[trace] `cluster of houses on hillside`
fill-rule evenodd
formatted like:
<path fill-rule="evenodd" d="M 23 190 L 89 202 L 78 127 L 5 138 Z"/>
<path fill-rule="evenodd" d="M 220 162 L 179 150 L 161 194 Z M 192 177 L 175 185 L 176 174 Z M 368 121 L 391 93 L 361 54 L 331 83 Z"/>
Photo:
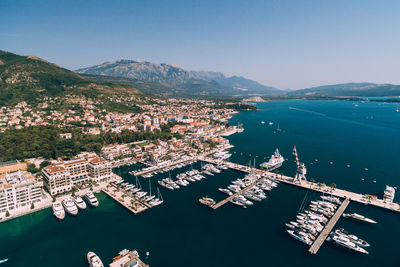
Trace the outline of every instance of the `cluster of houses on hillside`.
<path fill-rule="evenodd" d="M 233 110 L 224 108 L 215 108 L 215 103 L 207 100 L 175 99 L 160 99 L 156 102 L 140 104 L 135 105 L 142 111 L 129 113 L 111 112 L 101 108 L 98 103 L 92 100 L 80 97 L 71 97 L 64 99 L 57 97 L 53 98 L 47 97 L 43 99 L 43 102 L 33 107 L 25 102 L 21 102 L 13 107 L 0 107 L 0 131 L 4 131 L 10 128 L 20 129 L 24 127 L 30 127 L 42 125 L 55 125 L 59 127 L 74 126 L 82 128 L 84 133 L 96 135 L 102 132 L 110 131 L 119 133 L 123 130 L 142 131 L 148 131 L 161 130 L 162 126 L 171 122 L 186 124 L 191 124 L 186 128 L 190 129 L 197 125 L 207 123 L 211 121 L 222 121 L 228 119 Z M 61 111 L 54 107 L 62 105 L 67 105 L 65 110 Z M 183 132 L 184 127 L 176 127 L 176 132 Z M 69 138 L 66 134 L 63 138 Z M 120 99 L 113 99 L 114 102 Z"/>

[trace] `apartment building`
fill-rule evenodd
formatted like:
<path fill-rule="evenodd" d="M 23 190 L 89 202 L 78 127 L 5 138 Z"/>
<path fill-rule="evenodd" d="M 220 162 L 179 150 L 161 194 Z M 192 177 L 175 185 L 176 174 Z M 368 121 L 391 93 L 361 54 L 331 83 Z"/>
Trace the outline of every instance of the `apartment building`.
<path fill-rule="evenodd" d="M 111 178 L 111 163 L 98 156 L 92 156 L 70 161 L 54 163 L 42 169 L 42 175 L 44 184 L 47 190 L 53 195 L 69 191 L 71 190 L 74 184 L 82 183 L 88 180 L 99 182 L 105 181 Z"/>
<path fill-rule="evenodd" d="M 69 172 L 63 165 L 59 164 L 53 164 L 48 166 L 47 166 L 42 169 L 42 174 L 43 182 L 45 187 L 51 195 L 54 195 L 70 191 L 72 188 L 72 180 L 70 176 Z"/>
<path fill-rule="evenodd" d="M 11 173 L 7 173 L 0 176 L 0 212 L 10 211 L 25 207 L 28 207 L 32 205 L 32 203 L 38 202 L 42 200 L 42 189 L 43 183 L 35 179 L 32 174 L 26 171 L 19 171 Z"/>

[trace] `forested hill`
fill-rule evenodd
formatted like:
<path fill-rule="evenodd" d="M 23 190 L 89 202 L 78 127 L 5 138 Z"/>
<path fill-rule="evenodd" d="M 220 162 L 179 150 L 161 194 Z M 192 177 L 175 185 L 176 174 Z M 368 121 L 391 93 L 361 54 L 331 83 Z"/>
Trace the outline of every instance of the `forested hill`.
<path fill-rule="evenodd" d="M 22 56 L 0 50 L 0 105 L 13 105 L 21 101 L 26 101 L 29 103 L 33 103 L 47 96 L 61 96 L 67 94 L 75 94 L 95 98 L 102 95 L 111 94 L 118 91 L 126 93 L 138 94 L 141 92 L 130 86 L 107 82 L 105 83 L 89 81 L 78 74 L 36 57 L 32 56 Z"/>

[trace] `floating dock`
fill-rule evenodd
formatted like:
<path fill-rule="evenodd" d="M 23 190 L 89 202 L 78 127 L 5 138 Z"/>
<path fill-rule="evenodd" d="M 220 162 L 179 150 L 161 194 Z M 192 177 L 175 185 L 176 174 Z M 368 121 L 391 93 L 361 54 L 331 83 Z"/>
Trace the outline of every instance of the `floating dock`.
<path fill-rule="evenodd" d="M 314 242 L 308 251 L 312 254 L 316 254 L 326 239 L 329 235 L 335 225 L 340 218 L 350 202 L 350 198 L 346 198 L 341 205 L 337 210 L 325 227 Z"/>

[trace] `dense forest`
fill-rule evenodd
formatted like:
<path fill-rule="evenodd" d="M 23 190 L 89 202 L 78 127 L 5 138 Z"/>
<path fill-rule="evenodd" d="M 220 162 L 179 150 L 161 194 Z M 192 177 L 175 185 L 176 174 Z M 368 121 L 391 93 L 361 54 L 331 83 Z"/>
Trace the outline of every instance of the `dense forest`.
<path fill-rule="evenodd" d="M 157 140 L 155 139 L 167 140 L 173 137 L 181 138 L 180 134 L 172 134 L 169 130 L 170 126 L 163 127 L 162 131 L 146 132 L 143 131 L 135 132 L 124 129 L 121 133 L 103 132 L 99 135 L 93 135 L 83 134 L 80 128 L 72 129 L 72 139 L 65 139 L 60 137 L 62 130 L 54 126 L 40 126 L 31 128 L 15 129 L 10 129 L 0 134 L 0 161 L 6 161 L 16 159 L 21 160 L 36 157 L 42 157 L 48 159 L 62 157 L 69 158 L 83 151 L 89 151 L 100 152 L 103 145 L 133 142 L 143 140 Z"/>

